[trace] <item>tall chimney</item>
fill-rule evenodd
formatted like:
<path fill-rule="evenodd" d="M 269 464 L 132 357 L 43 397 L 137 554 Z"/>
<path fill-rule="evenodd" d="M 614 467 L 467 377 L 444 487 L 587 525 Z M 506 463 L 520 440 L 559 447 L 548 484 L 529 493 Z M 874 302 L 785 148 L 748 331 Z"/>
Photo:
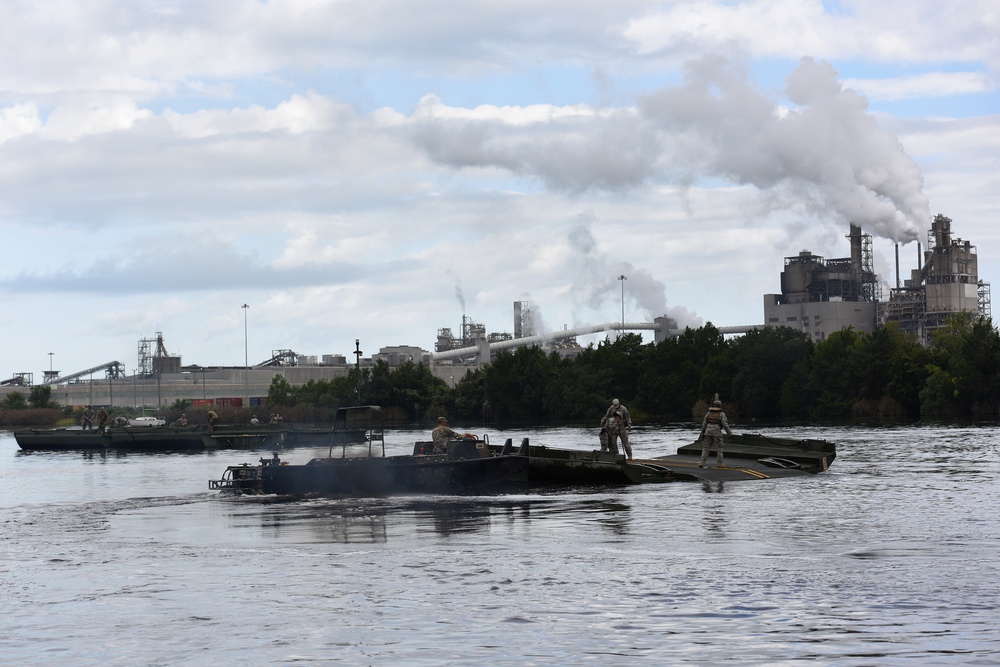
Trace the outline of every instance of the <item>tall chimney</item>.
<path fill-rule="evenodd" d="M 900 287 L 900 278 L 899 255 L 899 245 L 897 242 L 895 245 L 895 258 L 896 280 L 896 288 L 899 289 Z"/>
<path fill-rule="evenodd" d="M 860 277 L 862 270 L 862 249 L 861 228 L 857 225 L 851 222 L 849 235 L 851 252 L 851 269 Z"/>

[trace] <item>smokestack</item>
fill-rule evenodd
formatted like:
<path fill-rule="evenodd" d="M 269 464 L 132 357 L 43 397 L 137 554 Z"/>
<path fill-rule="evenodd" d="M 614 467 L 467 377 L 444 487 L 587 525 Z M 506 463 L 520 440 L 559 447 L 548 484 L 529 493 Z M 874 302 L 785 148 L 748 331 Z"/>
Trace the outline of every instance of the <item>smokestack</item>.
<path fill-rule="evenodd" d="M 899 289 L 900 287 L 900 277 L 899 254 L 899 245 L 897 242 L 895 245 L 895 258 L 896 280 L 896 288 Z"/>
<path fill-rule="evenodd" d="M 852 270 L 860 277 L 862 270 L 862 248 L 861 227 L 851 222 L 849 236 L 851 252 L 851 260 Z"/>

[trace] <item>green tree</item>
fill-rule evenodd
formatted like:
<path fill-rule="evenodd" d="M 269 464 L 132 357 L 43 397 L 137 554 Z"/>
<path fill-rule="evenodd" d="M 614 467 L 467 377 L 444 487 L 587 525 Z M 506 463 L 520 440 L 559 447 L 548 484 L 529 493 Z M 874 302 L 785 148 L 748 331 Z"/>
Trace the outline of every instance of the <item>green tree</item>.
<path fill-rule="evenodd" d="M 486 394 L 490 396 L 495 420 L 505 422 L 516 422 L 543 423 L 547 417 L 545 410 L 545 390 L 549 385 L 549 381 L 552 370 L 549 359 L 541 348 L 534 346 L 519 347 L 513 352 L 501 350 L 492 363 L 484 368 L 484 383 Z"/>
<path fill-rule="evenodd" d="M 431 412 L 447 412 L 450 407 L 450 393 L 447 383 L 433 374 L 426 365 L 408 360 L 387 374 L 385 380 L 388 394 L 382 394 L 387 404 L 402 409 L 411 421 L 425 421 L 441 415 L 430 415 Z M 388 365 L 381 361 L 376 364 L 376 369 L 382 364 Z M 375 382 L 373 373 L 373 387 Z"/>
<path fill-rule="evenodd" d="M 933 364 L 927 364 L 928 376 L 924 386 L 919 393 L 922 415 L 930 417 L 954 417 L 958 414 L 957 392 L 954 379 L 949 372 Z"/>
<path fill-rule="evenodd" d="M 28 400 L 30 407 L 35 408 L 49 408 L 58 406 L 51 399 L 51 386 L 47 385 L 36 385 L 31 388 Z"/>
<path fill-rule="evenodd" d="M 899 417 L 914 419 L 920 416 L 920 402 L 919 393 L 927 378 L 928 352 L 913 335 L 902 332 L 895 323 L 890 323 L 867 335 L 864 339 L 857 366 L 858 372 L 857 392 L 859 399 L 879 406 L 877 417 L 892 416 L 884 413 L 887 405 L 898 409 Z"/>
<path fill-rule="evenodd" d="M 730 347 L 716 327 L 710 323 L 697 329 L 688 328 L 676 338 L 670 338 L 646 347 L 639 379 L 639 390 L 636 403 L 645 413 L 677 419 L 691 419 L 693 406 L 700 400 L 711 399 L 715 391 L 725 394 L 731 391 L 734 370 Z"/>
<path fill-rule="evenodd" d="M 809 416 L 815 419 L 840 419 L 852 417 L 852 408 L 858 397 L 858 380 L 861 375 L 860 361 L 863 335 L 849 327 L 832 333 L 824 340 L 815 345 L 811 360 L 811 385 L 815 399 L 811 408 Z"/>
<path fill-rule="evenodd" d="M 15 391 L 6 395 L 3 400 L 0 400 L 0 408 L 13 410 L 18 409 L 25 409 L 27 406 L 27 402 L 23 393 Z"/>
<path fill-rule="evenodd" d="M 741 418 L 775 421 L 781 418 L 781 394 L 783 385 L 797 363 L 812 353 L 813 346 L 807 335 L 802 332 L 786 327 L 763 327 L 749 332 L 732 343 L 734 371 L 732 391 Z"/>
<path fill-rule="evenodd" d="M 1000 336 L 990 320 L 969 312 L 961 312 L 951 316 L 945 326 L 934 332 L 930 349 L 931 362 L 925 391 L 920 394 L 922 416 L 960 416 L 997 415 L 1000 402 Z M 950 386 L 950 393 L 943 389 Z"/>
<path fill-rule="evenodd" d="M 281 375 L 276 374 L 272 379 L 269 389 L 267 399 L 268 405 L 282 408 L 291 407 L 292 388 L 289 382 Z"/>

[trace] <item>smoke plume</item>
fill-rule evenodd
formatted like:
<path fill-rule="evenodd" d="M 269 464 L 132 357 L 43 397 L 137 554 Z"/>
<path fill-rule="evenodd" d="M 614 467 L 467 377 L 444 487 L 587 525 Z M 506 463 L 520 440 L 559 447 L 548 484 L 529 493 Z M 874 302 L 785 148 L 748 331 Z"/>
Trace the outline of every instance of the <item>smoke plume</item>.
<path fill-rule="evenodd" d="M 832 65 L 804 57 L 787 78 L 784 96 L 792 104 L 783 106 L 754 87 L 740 64 L 716 56 L 686 63 L 683 83 L 642 96 L 634 109 L 599 109 L 583 105 L 572 107 L 527 106 L 515 114 L 501 108 L 481 107 L 471 110 L 448 108 L 432 95 L 425 98 L 413 116 L 413 138 L 433 160 L 455 167 L 496 167 L 542 180 L 549 189 L 576 193 L 594 189 L 619 191 L 659 182 L 687 185 L 708 178 L 723 178 L 733 183 L 753 185 L 767 195 L 763 200 L 775 210 L 789 210 L 840 226 L 853 221 L 870 233 L 904 243 L 916 239 L 930 224 L 929 204 L 922 191 L 922 174 L 896 137 L 880 129 L 867 108 L 866 98 L 842 86 Z"/>
<path fill-rule="evenodd" d="M 456 279 L 455 291 L 455 295 L 461 307 L 462 313 L 464 316 L 466 312 L 466 304 L 460 280 Z"/>
<path fill-rule="evenodd" d="M 681 307 L 668 308 L 665 285 L 656 279 L 647 270 L 635 268 L 630 262 L 610 258 L 607 254 L 597 250 L 598 245 L 588 225 L 582 223 L 574 226 L 569 232 L 568 241 L 573 254 L 572 263 L 574 270 L 574 296 L 580 303 L 588 308 L 604 313 L 621 312 L 623 290 L 627 321 L 636 321 L 637 317 L 636 309 L 641 310 L 647 321 L 666 314 L 677 320 L 680 326 L 700 326 L 702 321 L 699 316 Z M 623 282 L 617 278 L 622 275 L 626 276 Z"/>

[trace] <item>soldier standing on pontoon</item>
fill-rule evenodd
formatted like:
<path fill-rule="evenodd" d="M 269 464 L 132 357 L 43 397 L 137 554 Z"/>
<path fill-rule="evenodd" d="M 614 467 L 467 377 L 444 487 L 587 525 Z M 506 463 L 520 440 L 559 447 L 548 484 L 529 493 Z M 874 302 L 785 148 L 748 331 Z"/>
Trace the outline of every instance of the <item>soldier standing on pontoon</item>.
<path fill-rule="evenodd" d="M 723 441 L 722 430 L 732 437 L 732 432 L 725 414 L 722 409 L 722 404 L 717 394 L 703 420 L 701 427 L 701 438 L 703 443 L 701 457 L 698 467 L 703 468 L 711 449 L 714 445 L 717 452 L 717 468 L 725 468 L 723 457 Z"/>

